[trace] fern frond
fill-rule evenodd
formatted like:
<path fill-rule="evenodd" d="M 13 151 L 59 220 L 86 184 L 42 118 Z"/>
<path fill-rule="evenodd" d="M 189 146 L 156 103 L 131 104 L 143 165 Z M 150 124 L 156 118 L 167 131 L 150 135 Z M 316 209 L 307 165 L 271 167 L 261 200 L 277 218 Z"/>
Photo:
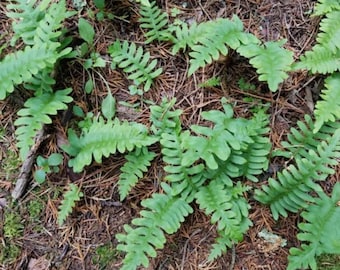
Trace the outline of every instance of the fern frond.
<path fill-rule="evenodd" d="M 322 90 L 320 95 L 322 99 L 317 102 L 315 108 L 315 118 L 316 116 L 315 126 L 313 132 L 316 133 L 322 127 L 325 122 L 334 122 L 340 119 L 340 73 L 335 73 L 325 79 L 325 87 L 327 88 Z"/>
<path fill-rule="evenodd" d="M 72 13 L 67 11 L 65 0 L 60 1 L 57 3 L 51 3 L 51 1 L 45 1 L 40 3 L 35 0 L 30 1 L 20 0 L 15 0 L 13 4 L 8 4 L 6 9 L 10 10 L 7 14 L 7 16 L 13 19 L 17 19 L 11 24 L 15 33 L 12 40 L 12 46 L 21 37 L 26 45 L 33 45 L 42 42 L 57 41 L 57 39 L 61 34 L 60 27 L 61 29 L 63 20 L 71 16 Z"/>
<path fill-rule="evenodd" d="M 90 164 L 93 157 L 96 162 L 101 163 L 103 157 L 107 157 L 111 154 L 115 154 L 117 151 L 123 154 L 126 150 L 131 152 L 135 147 L 139 148 L 143 146 L 147 146 L 153 144 L 158 139 L 149 135 L 147 127 L 141 124 L 133 122 L 126 122 L 128 121 L 120 122 L 117 118 L 113 121 L 109 121 L 105 122 L 103 118 L 99 117 L 99 119 L 94 119 L 90 127 L 86 130 L 78 137 L 72 129 L 69 130 L 69 138 L 70 144 L 68 147 L 64 147 L 64 150 L 73 157 L 69 162 L 69 166 L 72 167 L 75 172 L 80 172 L 85 166 Z"/>
<path fill-rule="evenodd" d="M 149 6 L 145 5 L 141 5 L 140 14 L 142 16 L 139 20 L 141 28 L 148 29 L 144 36 L 148 39 L 144 42 L 147 44 L 155 40 L 162 41 L 172 40 L 173 38 L 169 29 L 170 28 L 164 28 L 168 23 L 168 15 L 164 12 L 157 6 L 156 2 L 152 1 Z"/>
<path fill-rule="evenodd" d="M 318 16 L 324 15 L 333 11 L 340 10 L 340 4 L 339 0 L 319 0 L 314 9 L 313 15 Z"/>
<path fill-rule="evenodd" d="M 13 123 L 18 127 L 15 132 L 17 136 L 17 145 L 20 149 L 20 156 L 23 161 L 25 159 L 30 147 L 34 144 L 34 138 L 36 134 L 43 126 L 43 124 L 48 124 L 52 123 L 51 115 L 57 115 L 58 110 L 62 110 L 67 109 L 67 103 L 70 103 L 73 99 L 69 95 L 72 90 L 73 89 L 69 88 L 68 89 L 56 91 L 55 93 L 47 93 L 28 99 L 25 103 L 25 108 L 18 111 L 19 118 Z"/>
<path fill-rule="evenodd" d="M 163 98 L 160 105 L 156 105 L 150 106 L 150 120 L 152 124 L 151 129 L 153 133 L 157 136 L 159 136 L 163 133 L 171 133 L 173 132 L 177 134 L 181 131 L 181 122 L 179 117 L 182 113 L 182 110 L 172 110 L 173 107 L 176 101 L 174 98 L 169 101 L 167 98 Z"/>
<path fill-rule="evenodd" d="M 269 186 L 263 186 L 262 190 L 256 190 L 255 194 L 255 198 L 259 201 L 265 204 L 270 204 L 270 206 L 274 219 L 278 219 L 279 215 L 287 216 L 286 210 L 292 212 L 296 212 L 302 208 L 307 208 L 309 202 L 314 202 L 314 198 L 307 193 L 313 190 L 317 192 L 321 191 L 321 187 L 313 181 L 321 181 L 326 179 L 329 174 L 333 174 L 335 171 L 328 166 L 337 165 L 337 161 L 336 159 L 340 157 L 340 128 L 326 141 L 322 141 L 317 147 L 317 152 L 309 149 L 307 158 L 300 158 L 296 160 L 296 166 L 291 165 L 278 174 L 278 180 L 270 178 L 268 182 Z"/>
<path fill-rule="evenodd" d="M 326 17 L 321 20 L 320 25 L 320 31 L 316 38 L 318 43 L 325 47 L 333 53 L 336 53 L 340 48 L 340 10 L 336 11 L 333 11 L 329 13 L 326 14 Z"/>
<path fill-rule="evenodd" d="M 281 144 L 287 151 L 279 151 L 279 156 L 284 156 L 288 158 L 292 157 L 296 159 L 305 158 L 309 158 L 308 150 L 317 151 L 317 147 L 321 141 L 325 141 L 329 139 L 340 127 L 340 122 L 332 122 L 324 123 L 317 133 L 312 132 L 315 130 L 315 125 L 311 117 L 307 113 L 304 117 L 306 122 L 298 121 L 297 124 L 299 129 L 291 128 L 289 133 L 287 137 L 287 141 L 283 141 Z"/>
<path fill-rule="evenodd" d="M 160 75 L 162 72 L 162 68 L 155 69 L 157 64 L 157 60 L 155 59 L 150 62 L 151 57 L 149 52 L 144 53 L 143 48 L 141 47 L 137 47 L 135 43 L 130 44 L 125 40 L 122 45 L 118 39 L 115 43 L 110 46 L 108 50 L 111 55 L 113 63 L 118 65 L 118 67 L 123 69 L 123 71 L 130 74 L 128 78 L 134 81 L 135 85 L 138 86 L 141 84 L 144 84 L 144 91 L 148 91 L 153 83 L 153 79 Z"/>
<path fill-rule="evenodd" d="M 116 249 L 126 252 L 126 253 L 121 270 L 131 270 L 136 269 L 140 264 L 147 268 L 149 264 L 149 260 L 147 256 L 152 257 L 156 257 L 156 249 L 160 249 L 163 248 L 166 241 L 164 233 L 172 234 L 178 230 L 185 217 L 194 211 L 189 204 L 184 200 L 178 197 L 173 197 L 167 194 L 153 194 L 152 198 L 142 201 L 142 206 L 148 209 L 140 212 L 142 217 L 132 220 L 132 224 L 138 227 L 134 228 L 126 224 L 124 227 L 126 234 L 118 234 L 116 237 L 120 243 Z"/>
<path fill-rule="evenodd" d="M 17 51 L 17 52 L 6 55 L 4 59 L 0 62 L 0 100 L 2 100 L 6 97 L 7 93 L 10 93 L 14 91 L 14 86 L 30 80 L 32 77 L 48 67 L 52 67 L 57 60 L 61 56 L 56 50 L 59 45 L 57 42 L 53 44 L 40 44 L 32 47 L 28 46 L 22 51 Z"/>
<path fill-rule="evenodd" d="M 173 42 L 174 44 L 172 50 L 172 54 L 174 55 L 179 51 L 182 49 L 184 51 L 189 47 L 191 47 L 195 45 L 198 41 L 200 37 L 205 31 L 202 27 L 203 24 L 199 24 L 198 26 L 196 22 L 195 22 L 189 26 L 187 23 L 182 22 L 174 28 L 175 36 L 175 38 Z"/>
<path fill-rule="evenodd" d="M 61 203 L 59 207 L 58 216 L 58 226 L 62 226 L 64 222 L 75 206 L 75 202 L 79 201 L 83 195 L 83 194 L 78 187 L 74 184 L 69 184 L 69 190 L 64 194 L 64 198 Z"/>
<path fill-rule="evenodd" d="M 285 39 L 277 42 L 266 42 L 263 46 L 255 44 L 251 44 L 239 47 L 237 51 L 243 56 L 250 59 L 250 63 L 253 67 L 257 69 L 257 73 L 260 75 L 258 80 L 267 82 L 270 90 L 274 92 L 278 89 L 279 84 L 283 82 L 288 76 L 287 72 L 291 70 L 291 65 L 293 62 L 293 52 L 285 49 L 281 46 L 285 43 Z"/>
<path fill-rule="evenodd" d="M 327 48 L 320 45 L 315 45 L 311 51 L 307 51 L 305 54 L 300 57 L 300 62 L 297 62 L 294 66 L 294 70 L 305 69 L 309 70 L 313 73 L 319 73 L 324 74 L 331 73 L 335 71 L 340 71 L 340 49 L 333 53 Z"/>
<path fill-rule="evenodd" d="M 149 152 L 146 146 L 141 148 L 137 148 L 132 152 L 129 153 L 125 156 L 126 162 L 120 169 L 122 173 L 120 174 L 118 184 L 118 188 L 120 196 L 120 201 L 124 200 L 130 191 L 136 184 L 139 178 L 143 177 L 143 173 L 147 171 L 147 167 L 151 165 L 150 161 L 152 161 L 156 155 L 154 152 Z"/>
<path fill-rule="evenodd" d="M 195 72 L 198 68 L 203 67 L 215 60 L 219 59 L 220 55 L 228 55 L 228 46 L 233 49 L 237 49 L 242 44 L 255 44 L 259 42 L 256 37 L 243 31 L 243 25 L 241 20 L 235 15 L 232 20 L 224 19 L 221 18 L 211 22 L 203 23 L 199 28 L 201 34 L 195 43 L 190 47 L 192 51 L 189 54 L 191 58 L 190 61 L 190 65 L 188 73 L 189 76 Z"/>
<path fill-rule="evenodd" d="M 340 228 L 338 225 L 340 218 L 340 209 L 339 205 L 340 197 L 340 185 L 338 182 L 334 187 L 331 197 L 329 197 L 322 192 L 318 194 L 320 197 L 316 199 L 314 204 L 308 207 L 301 215 L 304 219 L 303 223 L 298 224 L 298 226 L 301 231 L 297 236 L 300 241 L 309 242 L 309 244 L 302 244 L 300 248 L 291 248 L 289 257 L 288 258 L 288 270 L 292 270 L 310 267 L 313 270 L 317 270 L 316 256 L 317 256 L 323 253 L 336 254 L 340 254 Z"/>
<path fill-rule="evenodd" d="M 183 140 L 187 139 L 190 134 L 187 130 L 180 135 L 173 133 L 162 133 L 160 142 L 162 148 L 163 160 L 167 165 L 163 168 L 167 174 L 164 179 L 170 183 L 171 183 L 172 191 L 172 195 L 180 195 L 188 201 L 191 202 L 193 199 L 193 195 L 197 189 L 197 187 L 201 186 L 205 179 L 202 174 L 204 167 L 202 163 L 194 165 L 191 164 L 187 165 L 183 165 L 183 160 L 188 157 L 185 155 L 185 151 L 181 145 Z"/>
<path fill-rule="evenodd" d="M 227 187 L 221 183 L 215 180 L 213 180 L 206 186 L 199 187 L 199 189 L 195 196 L 200 209 L 203 209 L 207 215 L 211 215 L 211 223 L 217 223 L 217 229 L 221 237 L 213 248 L 209 257 L 211 260 L 222 254 L 221 253 L 225 249 L 222 244 L 222 243 L 226 246 L 230 247 L 230 244 L 237 243 L 243 239 L 243 234 L 248 230 L 252 223 L 248 218 L 248 210 L 250 207 L 242 194 L 237 194 L 233 188 Z M 235 187 L 236 190 L 240 188 L 244 190 L 240 185 Z"/>

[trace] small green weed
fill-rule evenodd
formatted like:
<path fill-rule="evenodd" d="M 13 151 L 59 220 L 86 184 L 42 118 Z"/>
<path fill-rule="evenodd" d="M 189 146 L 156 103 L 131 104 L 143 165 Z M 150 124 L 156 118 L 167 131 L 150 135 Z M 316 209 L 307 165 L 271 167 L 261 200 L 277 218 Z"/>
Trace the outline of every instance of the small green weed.
<path fill-rule="evenodd" d="M 24 229 L 24 226 L 21 219 L 20 215 L 14 212 L 5 211 L 4 231 L 4 235 L 5 237 L 10 239 L 21 236 Z"/>
<path fill-rule="evenodd" d="M 21 251 L 20 247 L 12 243 L 10 243 L 8 244 L 3 246 L 0 250 L 0 263 L 3 264 L 9 264 L 16 260 L 16 258 L 20 255 Z"/>
<path fill-rule="evenodd" d="M 46 179 L 47 174 L 49 173 L 56 172 L 54 173 L 59 172 L 59 166 L 62 162 L 63 161 L 63 157 L 61 154 L 57 153 L 53 153 L 47 158 L 43 158 L 42 156 L 38 156 L 37 159 L 37 164 L 39 169 L 35 171 L 34 176 L 35 180 L 40 184 L 44 183 Z"/>
<path fill-rule="evenodd" d="M 5 178 L 6 180 L 10 180 L 14 174 L 16 174 L 21 163 L 19 156 L 16 152 L 12 150 L 8 150 L 4 159 L 2 160 L 0 168 L 4 172 Z"/>
<path fill-rule="evenodd" d="M 97 247 L 95 251 L 95 255 L 93 259 L 92 260 L 94 264 L 98 264 L 99 265 L 99 269 L 102 270 L 107 269 L 107 268 L 112 260 L 117 256 L 117 252 L 116 249 L 113 248 L 112 244 L 108 244 L 101 246 Z"/>
<path fill-rule="evenodd" d="M 239 79 L 238 84 L 239 88 L 244 91 L 249 91 L 249 90 L 253 91 L 257 88 L 256 87 L 254 84 L 247 82 L 243 77 Z"/>
<path fill-rule="evenodd" d="M 33 221 L 39 219 L 40 215 L 41 217 L 42 210 L 43 210 L 45 206 L 43 202 L 40 200 L 37 199 L 35 200 L 30 201 L 27 207 L 28 212 L 30 217 Z"/>

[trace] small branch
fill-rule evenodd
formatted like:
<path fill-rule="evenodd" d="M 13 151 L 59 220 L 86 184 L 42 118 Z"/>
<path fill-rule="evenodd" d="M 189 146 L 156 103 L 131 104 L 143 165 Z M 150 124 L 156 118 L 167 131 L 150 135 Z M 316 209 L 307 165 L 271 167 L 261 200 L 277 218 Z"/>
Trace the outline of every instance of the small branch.
<path fill-rule="evenodd" d="M 31 171 L 35 158 L 37 151 L 41 143 L 46 137 L 44 134 L 44 128 L 43 128 L 36 134 L 35 139 L 35 143 L 31 148 L 27 155 L 27 156 L 22 165 L 19 174 L 15 187 L 11 194 L 13 199 L 16 200 L 20 198 L 24 192 L 25 189 L 29 181 L 29 178 Z"/>

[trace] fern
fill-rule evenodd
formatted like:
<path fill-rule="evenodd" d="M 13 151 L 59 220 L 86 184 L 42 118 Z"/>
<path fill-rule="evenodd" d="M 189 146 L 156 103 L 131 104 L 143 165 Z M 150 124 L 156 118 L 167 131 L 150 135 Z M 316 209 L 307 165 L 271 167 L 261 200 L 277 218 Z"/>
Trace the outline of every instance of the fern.
<path fill-rule="evenodd" d="M 325 85 L 326 89 L 322 90 L 321 95 L 322 99 L 316 103 L 315 110 L 315 118 L 316 116 L 315 126 L 313 132 L 316 133 L 321 127 L 325 122 L 334 122 L 340 119 L 340 99 L 339 101 L 340 93 L 340 73 L 335 73 L 325 79 Z"/>
<path fill-rule="evenodd" d="M 61 203 L 59 207 L 58 216 L 58 226 L 62 226 L 65 221 L 67 217 L 72 211 L 75 206 L 75 202 L 80 200 L 83 195 L 83 194 L 78 187 L 74 184 L 69 184 L 69 190 L 64 194 L 64 198 Z"/>
<path fill-rule="evenodd" d="M 227 187 L 218 181 L 212 180 L 207 186 L 201 187 L 199 189 L 195 196 L 197 202 L 201 209 L 204 209 L 205 213 L 208 215 L 212 214 L 211 219 L 211 223 L 217 223 L 217 229 L 220 235 L 209 257 L 210 260 L 214 259 L 222 253 L 226 246 L 231 247 L 231 245 L 240 241 L 243 239 L 243 235 L 249 228 L 252 224 L 248 217 L 248 210 L 250 207 L 246 201 L 242 196 L 242 192 L 246 190 L 241 186 L 239 185 L 234 188 Z M 237 189 L 241 189 L 240 193 Z"/>
<path fill-rule="evenodd" d="M 183 22 L 179 22 L 174 29 L 175 34 L 175 38 L 173 42 L 172 54 L 174 55 L 180 51 L 181 50 L 185 51 L 188 47 L 192 47 L 197 43 L 199 39 L 206 31 L 203 29 L 205 24 L 199 24 L 198 26 L 196 22 L 195 22 L 189 26 L 189 25 Z"/>
<path fill-rule="evenodd" d="M 50 115 L 57 115 L 58 110 L 62 110 L 67 108 L 66 104 L 71 102 L 72 98 L 68 94 L 73 90 L 69 88 L 68 89 L 56 91 L 55 93 L 47 93 L 28 99 L 25 103 L 25 108 L 18 111 L 19 118 L 13 123 L 18 127 L 15 132 L 17 136 L 17 145 L 20 149 L 20 155 L 22 160 L 25 159 L 30 147 L 34 144 L 34 137 L 38 131 L 42 128 L 43 124 L 48 124 L 52 123 L 52 118 L 51 120 Z"/>
<path fill-rule="evenodd" d="M 192 46 L 190 46 L 192 52 L 189 53 L 190 57 L 190 65 L 188 73 L 189 76 L 195 72 L 198 68 L 203 67 L 210 63 L 214 60 L 218 60 L 219 56 L 228 54 L 228 46 L 233 49 L 237 49 L 242 44 L 248 44 L 257 43 L 258 39 L 254 36 L 243 31 L 243 25 L 240 19 L 235 15 L 232 20 L 220 19 L 202 24 L 199 28 L 200 32 L 200 36 Z"/>
<path fill-rule="evenodd" d="M 328 48 L 318 45 L 315 45 L 311 51 L 307 51 L 304 55 L 300 57 L 300 62 L 296 63 L 294 66 L 295 69 L 307 69 L 314 73 L 319 73 L 324 74 L 331 73 L 335 71 L 340 71 L 340 49 L 336 53 L 332 53 Z"/>
<path fill-rule="evenodd" d="M 12 46 L 21 37 L 26 45 L 34 45 L 38 43 L 50 41 L 51 42 L 56 42 L 61 33 L 62 23 L 65 18 L 69 17 L 74 13 L 66 11 L 66 5 L 65 0 L 62 0 L 57 3 L 51 3 L 50 0 L 39 3 L 37 0 L 33 0 L 28 2 L 24 0 L 15 0 L 13 4 L 8 4 L 7 9 L 12 11 L 8 12 L 7 16 L 15 20 L 12 25 L 15 34 L 12 39 Z"/>
<path fill-rule="evenodd" d="M 90 164 L 92 160 L 92 155 L 96 162 L 101 163 L 103 157 L 107 157 L 111 154 L 115 154 L 117 151 L 123 153 L 126 151 L 131 151 L 135 148 L 138 148 L 150 145 L 157 141 L 157 138 L 150 136 L 146 127 L 141 124 L 133 122 L 120 122 L 117 118 L 113 121 L 109 121 L 105 122 L 103 118 L 99 117 L 98 119 L 94 119 L 89 128 L 83 131 L 79 138 L 71 128 L 69 131 L 69 140 L 70 144 L 68 147 L 64 147 L 64 150 L 73 157 L 69 162 L 69 166 L 76 172 L 82 171 L 85 166 Z"/>
<path fill-rule="evenodd" d="M 174 132 L 177 134 L 179 134 L 181 130 L 181 123 L 179 118 L 182 113 L 182 110 L 172 110 L 173 107 L 177 99 L 171 99 L 170 102 L 167 98 L 163 98 L 161 103 L 159 106 L 157 105 L 150 106 L 150 119 L 152 124 L 151 129 L 155 135 L 160 137 L 162 133 L 169 133 Z"/>
<path fill-rule="evenodd" d="M 284 141 L 280 144 L 287 150 L 281 151 L 283 150 L 276 151 L 272 156 L 283 156 L 287 158 L 292 158 L 296 159 L 307 158 L 309 157 L 309 150 L 317 151 L 317 147 L 321 141 L 326 141 L 335 133 L 337 129 L 340 129 L 340 122 L 332 122 L 324 123 L 317 133 L 312 132 L 315 130 L 315 125 L 313 121 L 310 116 L 306 114 L 304 117 L 306 122 L 300 121 L 297 122 L 299 129 L 293 128 L 292 127 L 287 137 L 287 141 Z"/>
<path fill-rule="evenodd" d="M 155 40 L 162 41 L 172 40 L 173 38 L 169 29 L 164 27 L 168 24 L 167 14 L 160 9 L 157 5 L 156 2 L 152 1 L 149 6 L 145 5 L 141 5 L 140 14 L 142 16 L 139 20 L 141 28 L 148 29 L 144 36 L 148 39 L 144 42 L 147 44 Z"/>
<path fill-rule="evenodd" d="M 279 214 L 286 217 L 287 215 L 287 211 L 296 212 L 302 208 L 307 208 L 309 202 L 314 202 L 314 198 L 307 193 L 313 190 L 317 192 L 321 191 L 321 187 L 313 181 L 321 181 L 326 179 L 329 174 L 333 174 L 334 170 L 328 167 L 331 165 L 337 165 L 336 159 L 340 157 L 340 129 L 337 129 L 332 137 L 331 137 L 326 141 L 322 141 L 317 147 L 317 151 L 309 150 L 307 158 L 298 158 L 296 161 L 296 166 L 291 165 L 278 174 L 278 180 L 271 178 L 268 180 L 269 185 L 261 187 L 264 190 L 256 190 L 255 194 L 255 198 L 262 203 L 270 205 L 274 219 L 278 219 Z"/>
<path fill-rule="evenodd" d="M 321 32 L 318 34 L 317 38 L 317 42 L 328 49 L 329 50 L 333 53 L 336 53 L 340 48 L 340 19 L 339 21 L 340 14 L 340 10 L 338 11 L 333 11 L 329 13 L 326 14 L 326 18 L 322 19 L 320 23 L 320 28 Z"/>
<path fill-rule="evenodd" d="M 147 167 L 150 166 L 150 161 L 152 161 L 156 155 L 154 152 L 149 152 L 145 146 L 141 148 L 137 148 L 132 152 L 128 153 L 125 157 L 127 161 L 121 169 L 121 173 L 119 177 L 118 188 L 120 196 L 120 201 L 124 200 L 130 191 L 132 187 L 134 187 L 138 181 L 138 179 L 143 176 L 143 172 L 147 172 Z"/>
<path fill-rule="evenodd" d="M 337 0 L 319 0 L 317 4 L 314 9 L 314 13 L 313 14 L 317 16 L 324 15 L 331 12 L 336 10 L 340 10 L 340 2 Z"/>
<path fill-rule="evenodd" d="M 309 206 L 301 215 L 304 219 L 303 223 L 297 224 L 301 231 L 298 235 L 299 241 L 309 242 L 309 244 L 302 244 L 300 248 L 291 248 L 288 260 L 289 262 L 287 270 L 291 270 L 309 267 L 313 270 L 317 270 L 317 264 L 315 258 L 322 253 L 335 254 L 340 254 L 340 228 L 337 223 L 340 219 L 340 209 L 339 205 L 340 197 L 340 185 L 338 182 L 334 187 L 331 197 L 329 197 L 322 192 L 318 194 L 320 198 L 316 199 L 313 205 Z"/>
<path fill-rule="evenodd" d="M 132 224 L 138 227 L 134 228 L 126 224 L 124 227 L 126 234 L 117 234 L 116 237 L 120 243 L 116 249 L 126 252 L 126 253 L 121 270 L 129 270 L 136 269 L 141 263 L 144 267 L 148 267 L 149 263 L 148 257 L 156 257 L 156 249 L 163 248 L 166 241 L 164 233 L 172 234 L 177 231 L 187 215 L 193 212 L 193 210 L 189 204 L 184 200 L 180 198 L 171 196 L 167 194 L 153 194 L 152 198 L 142 201 L 142 206 L 148 209 L 140 212 L 141 217 L 133 219 Z M 169 191 L 169 186 L 167 189 L 165 185 L 162 186 Z"/>
<path fill-rule="evenodd" d="M 127 77 L 135 82 L 134 83 L 137 87 L 144 82 L 144 91 L 148 91 L 152 85 L 153 79 L 160 75 L 162 72 L 162 68 L 155 69 L 157 64 L 157 60 L 155 59 L 150 62 L 150 53 L 148 52 L 144 53 L 142 47 L 137 47 L 135 43 L 130 44 L 125 40 L 122 45 L 118 40 L 110 46 L 108 50 L 112 57 L 113 65 L 118 64 L 118 67 L 123 69 L 127 73 L 131 74 Z"/>
<path fill-rule="evenodd" d="M 56 51 L 58 44 L 49 45 L 47 44 L 41 44 L 32 47 L 28 46 L 22 51 L 18 51 L 14 53 L 6 55 L 4 59 L 0 63 L 0 70 L 3 70 L 0 74 L 0 100 L 4 99 L 8 93 L 14 92 L 14 86 L 30 80 L 33 76 L 37 74 L 46 68 L 54 66 L 53 65 L 61 55 L 61 54 Z"/>
<path fill-rule="evenodd" d="M 250 64 L 257 69 L 257 73 L 260 75 L 258 80 L 268 82 L 269 89 L 273 92 L 277 90 L 280 83 L 284 81 L 288 76 L 287 71 L 290 71 L 293 60 L 293 52 L 286 50 L 281 47 L 285 42 L 285 39 L 277 42 L 266 42 L 262 47 L 256 44 L 252 44 L 241 46 L 236 50 L 244 57 L 250 58 Z"/>

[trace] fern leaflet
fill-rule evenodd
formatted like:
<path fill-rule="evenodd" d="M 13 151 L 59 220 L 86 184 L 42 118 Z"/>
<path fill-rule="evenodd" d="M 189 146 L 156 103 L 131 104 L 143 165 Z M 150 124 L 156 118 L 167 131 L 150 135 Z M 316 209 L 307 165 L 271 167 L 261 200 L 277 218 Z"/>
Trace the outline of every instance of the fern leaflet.
<path fill-rule="evenodd" d="M 337 0 L 319 0 L 314 9 L 314 13 L 312 14 L 316 15 L 321 16 L 319 15 L 324 15 L 331 12 L 336 10 L 340 10 L 340 2 Z"/>
<path fill-rule="evenodd" d="M 203 209 L 207 215 L 211 215 L 211 223 L 217 223 L 217 229 L 220 235 L 210 254 L 209 259 L 214 259 L 218 256 L 225 250 L 226 246 L 230 247 L 233 243 L 237 243 L 243 239 L 243 235 L 249 228 L 252 224 L 248 217 L 248 210 L 250 207 L 244 198 L 240 197 L 246 189 L 239 184 L 234 188 L 227 187 L 220 182 L 212 180 L 207 186 L 201 186 L 195 196 L 197 202 L 201 209 Z M 240 193 L 238 189 L 242 190 L 240 195 Z"/>
<path fill-rule="evenodd" d="M 306 114 L 305 117 L 305 122 L 299 121 L 297 123 L 299 130 L 295 128 L 291 128 L 290 132 L 287 137 L 288 137 L 288 141 L 284 141 L 280 144 L 287 150 L 285 151 L 276 151 L 275 156 L 283 156 L 288 158 L 292 157 L 296 159 L 305 158 L 309 158 L 308 150 L 317 151 L 317 147 L 321 141 L 329 140 L 330 137 L 335 133 L 337 129 L 340 129 L 340 122 L 332 122 L 324 123 L 317 133 L 314 133 L 313 130 L 315 130 L 315 125 L 313 121 L 310 116 Z"/>
<path fill-rule="evenodd" d="M 58 216 L 58 226 L 62 226 L 65 221 L 67 217 L 72 211 L 75 206 L 75 202 L 80 200 L 83 195 L 83 194 L 78 187 L 74 184 L 69 184 L 69 190 L 64 194 L 64 198 L 61 203 L 59 207 Z"/>
<path fill-rule="evenodd" d="M 69 131 L 69 137 L 70 145 L 63 149 L 73 157 L 69 162 L 69 166 L 76 172 L 82 171 L 85 166 L 90 164 L 92 160 L 92 155 L 96 162 L 101 163 L 102 157 L 107 157 L 111 154 L 115 154 L 117 151 L 123 154 L 126 150 L 131 152 L 135 147 L 139 148 L 143 146 L 147 146 L 152 144 L 157 141 L 157 138 L 150 136 L 147 129 L 144 125 L 138 123 L 125 121 L 121 122 L 117 118 L 112 121 L 105 122 L 103 118 L 99 117 L 99 119 L 94 119 L 90 127 L 86 131 L 85 129 L 79 138 L 71 128 Z"/>
<path fill-rule="evenodd" d="M 325 85 L 326 89 L 323 89 L 321 93 L 322 100 L 320 100 L 316 103 L 315 110 L 315 118 L 316 116 L 315 126 L 313 132 L 316 133 L 321 127 L 325 122 L 334 122 L 340 119 L 340 99 L 339 101 L 340 93 L 340 73 L 335 73 L 325 79 Z"/>
<path fill-rule="evenodd" d="M 125 40 L 122 45 L 118 40 L 110 46 L 108 50 L 112 57 L 113 65 L 118 64 L 118 67 L 123 69 L 127 73 L 131 74 L 127 77 L 135 82 L 134 83 L 137 87 L 144 82 L 144 91 L 148 91 L 152 85 L 153 79 L 160 75 L 162 72 L 162 68 L 155 69 L 157 64 L 157 60 L 155 59 L 150 62 L 151 57 L 149 52 L 144 53 L 142 46 L 137 48 L 135 43 L 130 44 Z"/>
<path fill-rule="evenodd" d="M 308 208 L 308 202 L 314 202 L 314 198 L 307 193 L 313 190 L 317 192 L 321 191 L 321 187 L 313 181 L 321 181 L 326 179 L 329 174 L 333 174 L 335 171 L 327 166 L 337 165 L 336 159 L 340 157 L 340 130 L 339 128 L 329 140 L 321 142 L 317 147 L 317 152 L 310 150 L 308 152 L 308 158 L 300 158 L 296 160 L 296 166 L 291 165 L 278 174 L 278 181 L 272 178 L 268 179 L 269 186 L 262 186 L 263 190 L 256 190 L 255 194 L 255 198 L 259 201 L 265 204 L 269 204 L 274 218 L 277 220 L 280 214 L 286 218 L 287 214 L 286 210 L 293 212 L 296 212 L 302 208 Z"/>
<path fill-rule="evenodd" d="M 147 167 L 151 165 L 149 161 L 152 161 L 156 155 L 154 152 L 149 152 L 145 146 L 141 148 L 137 148 L 132 152 L 128 153 L 125 157 L 127 161 L 121 169 L 120 169 L 122 173 L 120 174 L 118 184 L 118 188 L 120 196 L 120 201 L 124 200 L 130 191 L 132 187 L 134 187 L 138 181 L 138 179 L 143 176 L 143 172 L 147 172 Z"/>
<path fill-rule="evenodd" d="M 243 31 L 243 25 L 240 19 L 235 15 L 232 20 L 220 19 L 202 24 L 199 28 L 201 32 L 199 37 L 195 43 L 190 47 L 192 51 L 188 54 L 191 56 L 188 74 L 189 76 L 195 72 L 199 68 L 211 63 L 214 60 L 218 60 L 219 56 L 228 54 L 228 46 L 235 50 L 242 44 L 251 44 L 259 42 L 256 37 Z"/>
<path fill-rule="evenodd" d="M 256 44 L 252 44 L 241 46 L 236 50 L 244 57 L 250 58 L 250 64 L 257 69 L 257 73 L 260 75 L 258 80 L 267 82 L 270 90 L 274 92 L 278 89 L 279 84 L 285 80 L 288 76 L 287 71 L 290 71 L 293 60 L 293 52 L 286 50 L 281 47 L 285 42 L 284 40 L 276 42 L 266 42 L 262 47 Z"/>
<path fill-rule="evenodd" d="M 329 197 L 322 192 L 318 195 L 321 197 L 316 199 L 314 204 L 308 207 L 301 215 L 305 220 L 303 223 L 297 224 L 301 231 L 298 235 L 299 241 L 309 242 L 309 244 L 302 244 L 300 248 L 291 248 L 288 260 L 289 262 L 287 270 L 291 270 L 309 267 L 313 270 L 317 270 L 317 265 L 315 257 L 323 253 L 336 254 L 340 254 L 340 228 L 337 223 L 340 219 L 340 209 L 339 205 L 340 197 L 340 185 L 338 182 L 334 187 L 331 197 Z"/>
<path fill-rule="evenodd" d="M 328 13 L 327 12 L 326 18 L 322 19 L 320 23 L 320 29 L 322 31 L 318 34 L 317 38 L 317 42 L 328 49 L 329 50 L 333 53 L 336 53 L 340 48 L 340 19 L 339 21 L 340 13 L 340 9 L 339 11 L 335 11 Z"/>
<path fill-rule="evenodd" d="M 126 224 L 124 227 L 126 234 L 118 234 L 116 237 L 120 243 L 116 249 L 126 252 L 126 253 L 121 270 L 129 270 L 136 269 L 140 264 L 147 268 L 149 264 L 149 260 L 147 256 L 152 257 L 156 256 L 156 249 L 163 248 L 164 244 L 166 241 L 164 232 L 171 234 L 177 231 L 186 216 L 194 211 L 189 204 L 184 200 L 180 198 L 171 196 L 167 194 L 153 194 L 152 198 L 142 201 L 142 206 L 148 209 L 140 212 L 142 217 L 132 220 L 132 224 L 138 227 L 134 228 Z M 165 185 L 162 186 L 169 190 Z"/>
<path fill-rule="evenodd" d="M 140 15 L 143 16 L 138 21 L 141 22 L 140 27 L 144 28 L 148 30 L 145 34 L 145 37 L 148 39 L 144 42 L 147 44 L 155 40 L 161 41 L 172 40 L 173 38 L 168 28 L 164 29 L 168 22 L 167 14 L 160 9 L 157 5 L 156 2 L 152 1 L 149 6 L 145 5 L 141 5 Z"/>
<path fill-rule="evenodd" d="M 4 59 L 0 63 L 0 70 L 2 71 L 0 74 L 0 100 L 2 100 L 6 97 L 7 93 L 10 93 L 14 91 L 14 86 L 28 81 L 35 75 L 46 68 L 52 66 L 56 62 L 60 55 L 56 50 L 58 46 L 58 43 L 52 45 L 47 44 L 43 44 L 37 45 L 32 47 L 28 46 L 22 51 L 18 51 L 14 53 L 6 55 Z"/>
<path fill-rule="evenodd" d="M 73 90 L 69 88 L 68 89 L 56 91 L 55 93 L 47 93 L 28 99 L 25 103 L 25 108 L 18 111 L 19 118 L 14 123 L 18 127 L 15 132 L 17 136 L 17 145 L 20 149 L 20 155 L 22 160 L 25 159 L 30 147 L 34 144 L 34 138 L 37 132 L 42 128 L 43 124 L 48 124 L 52 123 L 52 118 L 51 120 L 50 115 L 57 115 L 58 110 L 62 110 L 67 108 L 66 104 L 71 102 L 72 98 L 68 94 Z"/>

